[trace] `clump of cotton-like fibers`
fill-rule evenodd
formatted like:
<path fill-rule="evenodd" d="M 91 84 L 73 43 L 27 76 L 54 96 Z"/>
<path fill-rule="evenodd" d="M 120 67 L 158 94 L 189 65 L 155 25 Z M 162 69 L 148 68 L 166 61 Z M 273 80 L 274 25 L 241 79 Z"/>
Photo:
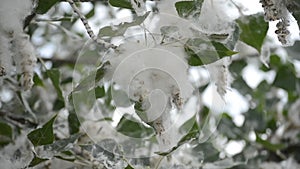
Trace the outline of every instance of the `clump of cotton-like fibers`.
<path fill-rule="evenodd" d="M 146 10 L 146 5 L 144 0 L 131 0 L 131 4 L 133 8 L 137 14 L 138 15 L 140 16 L 145 14 Z"/>
<path fill-rule="evenodd" d="M 0 11 L 0 40 L 1 44 L 0 51 L 0 64 L 2 75 L 8 74 L 8 75 L 12 74 L 13 68 L 13 63 L 15 63 L 16 69 L 18 74 L 21 74 L 21 84 L 24 90 L 30 89 L 33 84 L 33 71 L 36 61 L 35 53 L 34 48 L 29 39 L 29 36 L 23 32 L 23 22 L 26 16 L 27 16 L 31 13 L 33 6 L 32 0 L 11 0 L 1 2 Z"/>
<path fill-rule="evenodd" d="M 207 66 L 208 71 L 209 71 L 212 82 L 215 83 L 216 87 L 217 87 L 217 91 L 223 99 L 227 91 L 230 87 L 231 83 L 233 79 L 229 71 L 228 66 L 230 65 L 231 61 L 230 57 L 226 57 L 208 65 Z"/>
<path fill-rule="evenodd" d="M 33 71 L 36 62 L 36 58 L 34 52 L 34 48 L 29 39 L 28 35 L 24 34 L 20 34 L 13 39 L 13 43 L 12 47 L 16 49 L 17 49 L 14 54 L 14 59 L 16 63 L 17 69 L 17 71 L 21 73 L 22 75 L 21 80 L 21 84 L 24 89 L 27 90 L 31 88 L 33 84 L 33 75 L 34 69 Z"/>
<path fill-rule="evenodd" d="M 277 35 L 279 41 L 284 45 L 292 45 L 292 43 L 290 39 L 290 32 L 288 29 L 288 28 L 290 25 L 291 19 L 289 15 L 290 14 L 286 6 L 286 2 L 282 0 L 260 0 L 260 4 L 261 3 L 265 13 L 265 20 L 268 21 L 279 21 L 276 26 L 277 28 L 277 30 L 275 32 Z"/>

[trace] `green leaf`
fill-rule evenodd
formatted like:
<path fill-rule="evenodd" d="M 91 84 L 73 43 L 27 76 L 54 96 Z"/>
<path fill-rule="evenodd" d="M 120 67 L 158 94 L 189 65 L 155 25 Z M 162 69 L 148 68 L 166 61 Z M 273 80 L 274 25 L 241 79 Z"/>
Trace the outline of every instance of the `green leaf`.
<path fill-rule="evenodd" d="M 189 39 L 184 46 L 185 51 L 188 55 L 188 64 L 192 66 L 199 66 L 212 63 L 224 57 L 229 56 L 230 56 L 237 53 L 235 52 L 230 50 L 221 43 L 219 42 L 211 41 L 207 41 L 200 38 L 196 38 L 192 39 Z"/>
<path fill-rule="evenodd" d="M 183 137 L 182 137 L 178 143 L 178 145 L 181 145 L 198 137 L 199 133 L 199 128 L 197 123 L 195 122 L 193 126 L 187 134 Z"/>
<path fill-rule="evenodd" d="M 231 116 L 227 115 L 229 114 L 224 113 L 217 128 L 219 132 L 227 137 L 227 138 L 232 139 L 242 139 L 243 133 L 243 131 L 233 123 Z"/>
<path fill-rule="evenodd" d="M 180 127 L 179 129 L 180 133 L 185 133 L 190 130 L 190 129 L 194 124 L 196 121 L 195 116 L 192 117 L 188 120 L 181 126 Z"/>
<path fill-rule="evenodd" d="M 31 132 L 27 135 L 28 138 L 32 143 L 35 146 L 45 145 L 53 143 L 54 140 L 53 127 L 54 120 L 56 119 L 57 115 L 56 115 L 52 118 L 45 124 L 40 128 L 37 129 Z"/>
<path fill-rule="evenodd" d="M 65 105 L 64 101 L 60 100 L 61 99 L 56 99 L 53 105 L 53 110 L 56 111 L 57 111 L 65 107 Z"/>
<path fill-rule="evenodd" d="M 225 41 L 225 45 L 230 49 L 233 50 L 235 48 L 236 44 L 238 41 L 240 37 L 240 29 L 238 25 L 239 24 L 235 24 L 234 26 L 234 30 Z"/>
<path fill-rule="evenodd" d="M 219 152 L 210 141 L 206 141 L 208 142 L 200 143 L 196 143 L 196 145 L 192 145 L 191 148 L 192 146 L 191 152 L 193 156 L 198 158 L 199 161 L 208 162 L 214 162 L 218 160 L 219 160 Z"/>
<path fill-rule="evenodd" d="M 278 69 L 277 74 L 273 83 L 274 86 L 284 89 L 288 91 L 295 91 L 296 89 L 296 77 L 295 72 L 293 67 L 286 65 L 283 66 Z"/>
<path fill-rule="evenodd" d="M 229 66 L 229 68 L 230 72 L 231 72 L 235 73 L 239 75 L 242 71 L 247 65 L 247 62 L 244 60 L 235 60 L 237 61 L 233 61 Z"/>
<path fill-rule="evenodd" d="M 111 6 L 116 7 L 124 8 L 129 9 L 133 9 L 131 4 L 130 0 L 110 0 L 108 1 Z"/>
<path fill-rule="evenodd" d="M 219 42 L 211 41 L 212 44 L 215 48 L 220 58 L 227 56 L 229 56 L 239 53 L 237 52 L 233 51 L 229 49 L 223 44 Z"/>
<path fill-rule="evenodd" d="M 55 142 L 51 144 L 45 145 L 45 149 L 48 151 L 57 152 L 61 152 L 69 150 L 72 146 L 69 145 L 75 144 L 74 143 L 82 134 L 77 133 L 77 134 L 72 135 L 68 138 L 63 139 L 55 141 Z"/>
<path fill-rule="evenodd" d="M 44 86 L 43 82 L 39 76 L 35 73 L 33 79 L 34 85 L 37 86 L 42 86 L 43 87 Z"/>
<path fill-rule="evenodd" d="M 201 12 L 201 8 L 204 0 L 196 0 L 192 1 L 179 1 L 175 3 L 175 7 L 177 12 L 180 17 L 186 18 L 191 16 L 193 17 L 197 17 L 199 16 Z"/>
<path fill-rule="evenodd" d="M 129 163 L 125 169 L 134 169 Z"/>
<path fill-rule="evenodd" d="M 148 12 L 142 16 L 137 16 L 134 21 L 130 22 L 120 23 L 122 24 L 112 26 L 108 26 L 104 27 L 99 30 L 98 37 L 106 37 L 106 36 L 110 37 L 123 36 L 123 35 L 129 27 L 136 26 L 137 26 L 143 23 L 145 19 L 146 19 L 150 12 Z"/>
<path fill-rule="evenodd" d="M 39 14 L 43 14 L 47 12 L 50 8 L 58 2 L 60 1 L 58 0 L 38 0 L 38 4 L 36 9 L 36 13 Z"/>
<path fill-rule="evenodd" d="M 116 106 L 119 107 L 128 107 L 133 104 L 131 102 L 129 98 L 129 97 L 125 91 L 121 90 L 113 90 L 112 96 Z"/>
<path fill-rule="evenodd" d="M 270 56 L 270 68 L 273 69 L 278 70 L 283 64 L 281 60 L 280 56 L 273 54 Z"/>
<path fill-rule="evenodd" d="M 200 58 L 191 50 L 187 48 L 185 48 L 185 50 L 189 57 L 188 60 L 188 64 L 191 66 L 199 66 L 204 65 L 204 64 Z"/>
<path fill-rule="evenodd" d="M 73 77 L 68 77 L 64 79 L 63 79 L 60 84 L 63 85 L 63 84 L 67 84 L 73 82 Z"/>
<path fill-rule="evenodd" d="M 86 91 L 90 90 L 95 87 L 95 84 L 101 80 L 104 76 L 108 65 L 110 65 L 109 61 L 108 61 L 104 63 L 95 71 L 93 71 L 78 84 L 75 88 L 72 93 L 75 92 L 79 91 L 81 90 Z"/>
<path fill-rule="evenodd" d="M 253 129 L 258 132 L 262 133 L 263 132 L 266 130 L 266 118 L 265 113 L 256 109 L 250 109 L 249 111 L 245 113 L 245 119 L 246 119 L 244 123 L 243 128 L 248 131 L 249 130 Z"/>
<path fill-rule="evenodd" d="M 81 110 L 81 106 L 85 106 L 86 109 L 89 110 L 92 108 L 96 100 L 95 94 L 95 90 L 93 89 L 92 89 L 88 91 L 82 90 L 70 93 L 68 97 L 68 100 L 71 105 L 73 109 L 77 110 Z"/>
<path fill-rule="evenodd" d="M 212 47 L 211 43 L 200 38 L 196 38 L 194 39 L 189 39 L 184 46 L 184 48 L 189 57 L 188 60 L 188 64 L 192 66 L 199 66 L 217 61 L 219 58 L 217 53 L 214 49 L 210 48 Z"/>
<path fill-rule="evenodd" d="M 199 134 L 199 127 L 197 123 L 195 122 L 192 127 L 187 134 L 183 136 L 177 144 L 176 146 L 165 152 L 154 152 L 157 154 L 162 156 L 166 156 L 168 155 L 177 149 L 182 145 L 197 138 L 198 138 Z"/>
<path fill-rule="evenodd" d="M 85 15 L 86 19 L 88 19 L 94 16 L 95 14 L 95 8 L 94 7 Z"/>
<path fill-rule="evenodd" d="M 200 119 L 199 124 L 200 122 L 199 128 L 204 128 L 204 125 L 206 125 L 208 120 L 210 117 L 210 111 L 208 107 L 204 106 L 199 113 L 199 117 Z M 196 119 L 195 120 L 196 122 Z"/>
<path fill-rule="evenodd" d="M 263 140 L 256 132 L 256 142 L 260 144 L 265 148 L 272 151 L 277 152 L 275 151 L 280 150 L 286 147 L 285 146 L 284 144 L 274 144 L 266 140 Z"/>
<path fill-rule="evenodd" d="M 12 142 L 13 131 L 12 130 L 11 126 L 5 123 L 1 122 L 0 123 L 0 147 L 1 147 L 10 143 L 11 142 Z"/>
<path fill-rule="evenodd" d="M 75 112 L 71 112 L 68 117 L 68 120 L 69 132 L 71 135 L 79 132 L 80 128 L 80 122 L 78 118 L 76 113 Z"/>
<path fill-rule="evenodd" d="M 241 30 L 240 39 L 242 41 L 258 50 L 259 53 L 261 50 L 262 45 L 266 36 L 268 29 L 268 23 L 264 21 L 264 16 L 260 14 L 255 14 L 257 15 L 252 15 L 244 17 L 238 19 L 237 22 Z"/>
<path fill-rule="evenodd" d="M 45 161 L 50 160 L 48 159 L 41 158 L 37 156 L 34 154 L 34 158 L 33 158 L 28 166 L 29 167 L 33 167 Z"/>
<path fill-rule="evenodd" d="M 129 115 L 127 114 L 125 114 L 121 119 L 118 124 L 116 128 L 117 131 L 127 136 L 137 138 L 143 138 L 153 136 L 155 132 L 154 132 L 153 128 L 147 127 L 143 124 L 139 122 L 138 122 Z"/>
<path fill-rule="evenodd" d="M 175 3 L 175 7 L 177 12 L 179 16 L 184 18 L 189 16 L 196 8 L 195 6 L 195 2 L 193 1 L 179 1 Z"/>
<path fill-rule="evenodd" d="M 190 150 L 192 150 L 191 152 L 194 157 L 198 157 L 196 158 L 200 161 L 207 162 L 213 162 L 219 160 L 219 156 L 220 152 L 216 149 L 212 143 L 208 141 L 209 142 L 199 143 L 201 144 L 197 143 L 196 145 L 192 145 L 193 148 Z"/>
<path fill-rule="evenodd" d="M 151 104 L 148 99 L 144 100 L 143 102 L 135 101 L 131 100 L 134 102 L 134 107 L 135 111 L 142 121 L 146 122 L 150 122 L 149 121 L 146 110 L 148 110 L 150 108 Z"/>
<path fill-rule="evenodd" d="M 102 87 L 98 86 L 94 89 L 95 91 L 95 95 L 96 99 L 101 98 L 105 96 L 105 90 L 104 86 L 100 86 Z"/>
<path fill-rule="evenodd" d="M 47 70 L 46 73 L 47 75 L 50 79 L 57 93 L 57 95 L 58 99 L 64 102 L 64 99 L 61 88 L 60 87 L 60 73 L 58 69 L 49 69 L 51 70 Z"/>

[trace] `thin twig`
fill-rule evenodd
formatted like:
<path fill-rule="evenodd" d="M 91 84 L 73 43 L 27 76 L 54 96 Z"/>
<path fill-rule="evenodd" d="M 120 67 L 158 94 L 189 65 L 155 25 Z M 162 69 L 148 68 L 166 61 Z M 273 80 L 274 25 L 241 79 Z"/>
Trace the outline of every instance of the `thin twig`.
<path fill-rule="evenodd" d="M 236 7 L 238 11 L 241 16 L 244 16 L 244 14 L 241 8 L 234 0 L 230 0 L 232 4 Z"/>
<path fill-rule="evenodd" d="M 165 156 L 160 156 L 155 166 L 155 169 L 158 169 L 159 168 L 162 161 L 164 157 Z"/>
<path fill-rule="evenodd" d="M 81 12 L 75 4 L 76 3 L 72 0 L 66 0 L 71 6 L 76 14 L 78 15 L 84 25 L 87 32 L 91 39 L 95 41 L 97 43 L 101 45 L 104 45 L 105 48 L 116 48 L 116 46 L 107 42 L 106 42 L 103 40 L 99 38 L 97 38 L 97 37 L 91 28 L 86 18 Z"/>

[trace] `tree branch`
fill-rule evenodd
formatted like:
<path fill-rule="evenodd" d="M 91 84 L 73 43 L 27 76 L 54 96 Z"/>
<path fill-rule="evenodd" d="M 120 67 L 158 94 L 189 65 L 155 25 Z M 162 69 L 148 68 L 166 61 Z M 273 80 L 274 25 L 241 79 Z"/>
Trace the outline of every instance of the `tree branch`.
<path fill-rule="evenodd" d="M 76 14 L 78 15 L 84 25 L 87 32 L 91 39 L 95 41 L 97 43 L 101 45 L 104 45 L 105 48 L 111 48 L 115 49 L 116 47 L 116 46 L 107 42 L 106 42 L 103 40 L 99 38 L 95 35 L 88 22 L 86 18 L 77 7 L 75 4 L 76 3 L 72 0 L 66 0 L 71 6 Z"/>

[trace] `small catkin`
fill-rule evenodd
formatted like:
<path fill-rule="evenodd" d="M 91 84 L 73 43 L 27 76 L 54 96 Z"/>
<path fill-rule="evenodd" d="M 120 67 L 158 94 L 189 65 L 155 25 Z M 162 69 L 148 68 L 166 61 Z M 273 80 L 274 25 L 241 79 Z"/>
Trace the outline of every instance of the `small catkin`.
<path fill-rule="evenodd" d="M 288 28 L 290 25 L 289 17 L 288 14 L 289 14 L 286 4 L 283 0 L 260 0 L 260 4 L 261 3 L 265 13 L 265 20 L 268 21 L 275 21 L 279 20 L 279 21 L 276 26 L 277 28 L 277 30 L 275 32 L 277 35 L 279 41 L 284 45 L 288 45 L 289 43 L 290 32 L 289 32 Z"/>
<path fill-rule="evenodd" d="M 212 82 L 214 82 L 217 88 L 217 91 L 222 98 L 224 98 L 225 95 L 230 87 L 232 81 L 232 77 L 229 71 L 229 66 L 231 62 L 230 58 L 223 58 L 216 62 L 212 63 L 208 65 L 207 66 Z"/>
<path fill-rule="evenodd" d="M 30 15 L 31 11 L 33 10 L 34 4 L 32 0 L 10 0 L 1 2 L 0 9 L 0 70 L 0 74 L 4 75 L 7 74 L 8 76 L 14 74 L 14 63 L 18 73 L 22 73 L 21 80 L 21 84 L 24 90 L 30 89 L 33 84 L 33 71 L 36 60 L 34 49 L 29 39 L 29 36 L 23 32 L 23 23 L 26 16 Z"/>
<path fill-rule="evenodd" d="M 33 84 L 33 77 L 34 67 L 36 63 L 36 58 L 34 48 L 30 41 L 29 40 L 29 36 L 24 33 L 20 33 L 14 37 L 12 42 L 14 50 L 14 60 L 16 64 L 17 68 L 17 71 L 22 74 L 21 79 L 21 85 L 25 91 L 31 88 Z"/>

